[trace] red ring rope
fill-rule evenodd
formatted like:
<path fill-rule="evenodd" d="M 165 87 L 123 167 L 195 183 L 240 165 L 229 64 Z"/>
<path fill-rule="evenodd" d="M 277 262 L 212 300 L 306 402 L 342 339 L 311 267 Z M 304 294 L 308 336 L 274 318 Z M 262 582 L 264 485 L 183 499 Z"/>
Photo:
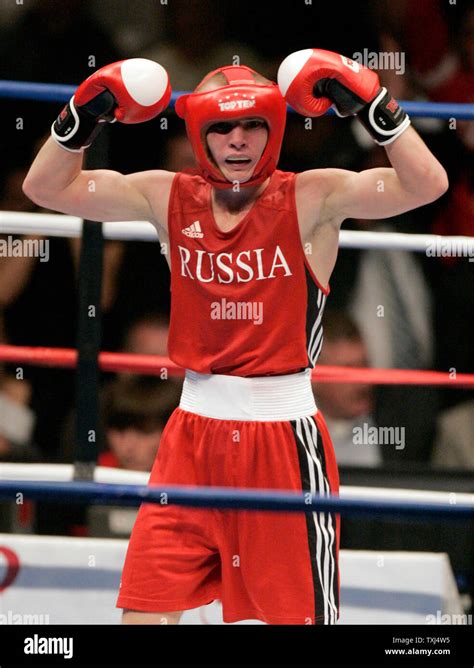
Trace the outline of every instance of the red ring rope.
<path fill-rule="evenodd" d="M 382 369 L 333 366 L 320 366 L 312 370 L 312 380 L 324 383 L 350 383 L 418 385 L 440 385 L 462 387 L 474 387 L 474 374 L 454 373 L 396 369 Z M 129 372 L 152 375 L 161 375 L 165 369 L 169 376 L 184 376 L 184 370 L 168 358 L 161 356 L 123 353 L 101 352 L 99 356 L 99 366 L 102 371 L 115 372 Z M 0 361 L 9 362 L 19 362 L 36 366 L 64 368 L 75 368 L 77 363 L 77 351 L 73 349 L 0 345 Z"/>

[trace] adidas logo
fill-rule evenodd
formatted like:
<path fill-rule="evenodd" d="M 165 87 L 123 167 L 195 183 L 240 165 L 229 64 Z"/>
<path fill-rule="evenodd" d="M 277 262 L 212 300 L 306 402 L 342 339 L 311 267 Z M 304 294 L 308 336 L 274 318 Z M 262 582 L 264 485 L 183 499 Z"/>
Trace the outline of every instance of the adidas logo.
<path fill-rule="evenodd" d="M 182 233 L 187 236 L 189 237 L 196 238 L 202 238 L 204 235 L 202 231 L 201 232 L 201 228 L 199 220 L 196 220 L 188 227 L 182 229 Z"/>

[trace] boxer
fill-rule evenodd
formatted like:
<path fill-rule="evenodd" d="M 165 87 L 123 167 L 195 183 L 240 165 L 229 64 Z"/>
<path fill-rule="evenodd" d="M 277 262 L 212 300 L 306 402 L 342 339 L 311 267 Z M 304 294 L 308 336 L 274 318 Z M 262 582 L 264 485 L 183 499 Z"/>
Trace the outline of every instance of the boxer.
<path fill-rule="evenodd" d="M 277 85 L 245 66 L 225 66 L 208 74 L 192 93 L 180 97 L 175 110 L 184 119 L 198 168 L 189 172 L 148 171 L 126 175 L 109 170 L 84 170 L 83 153 L 106 122 L 143 123 L 167 108 L 170 92 L 168 75 L 160 65 L 137 58 L 106 66 L 85 80 L 53 125 L 52 136 L 40 150 L 25 180 L 24 191 L 37 205 L 96 221 L 149 220 L 156 228 L 161 242 L 167 244 L 172 286 L 169 357 L 187 370 L 181 400 L 165 428 L 150 478 L 150 484 L 276 489 L 325 495 L 338 493 L 338 473 L 330 436 L 312 395 L 310 374 L 322 347 L 322 316 L 338 251 L 339 229 L 346 218 L 385 219 L 436 200 L 447 188 L 446 172 L 411 126 L 407 114 L 380 84 L 377 74 L 341 55 L 317 49 L 304 49 L 288 56 L 280 66 Z M 129 543 L 117 605 L 124 609 L 123 623 L 176 623 L 183 611 L 221 599 L 225 622 L 254 618 L 273 624 L 334 624 L 339 615 L 339 517 L 330 513 L 274 513 L 196 509 L 146 503 L 141 506 Z M 285 129 L 286 103 L 305 116 L 320 116 L 332 105 L 340 116 L 356 116 L 386 152 L 391 165 L 357 173 L 339 169 L 313 169 L 296 174 L 276 169 Z M 258 304 L 259 317 L 245 317 Z M 87 187 L 94 180 L 94 193 Z"/>

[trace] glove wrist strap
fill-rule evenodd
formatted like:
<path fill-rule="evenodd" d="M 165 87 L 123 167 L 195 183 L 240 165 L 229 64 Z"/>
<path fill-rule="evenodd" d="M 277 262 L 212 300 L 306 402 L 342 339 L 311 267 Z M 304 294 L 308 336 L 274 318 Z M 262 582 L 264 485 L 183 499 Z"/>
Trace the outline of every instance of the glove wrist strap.
<path fill-rule="evenodd" d="M 115 98 L 106 90 L 84 105 L 77 107 L 73 96 L 61 112 L 51 128 L 51 135 L 58 145 L 67 150 L 74 152 L 81 152 L 90 146 L 105 124 L 114 120 L 113 109 L 116 103 Z"/>
<path fill-rule="evenodd" d="M 386 88 L 381 88 L 376 97 L 370 103 L 366 104 L 358 114 L 358 118 L 371 135 L 378 145 L 386 145 L 391 143 L 403 133 L 411 123 L 409 116 L 389 93 Z"/>

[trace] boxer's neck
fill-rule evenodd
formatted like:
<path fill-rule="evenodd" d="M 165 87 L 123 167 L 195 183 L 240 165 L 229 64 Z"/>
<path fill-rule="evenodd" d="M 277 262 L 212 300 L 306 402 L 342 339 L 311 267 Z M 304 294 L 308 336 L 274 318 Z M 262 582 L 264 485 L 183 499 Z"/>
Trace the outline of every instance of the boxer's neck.
<path fill-rule="evenodd" d="M 212 200 L 215 207 L 219 210 L 232 214 L 237 214 L 250 208 L 256 200 L 269 184 L 271 178 L 267 178 L 262 184 L 254 186 L 241 187 L 239 191 L 235 191 L 231 188 L 227 189 L 222 189 L 212 188 Z"/>

